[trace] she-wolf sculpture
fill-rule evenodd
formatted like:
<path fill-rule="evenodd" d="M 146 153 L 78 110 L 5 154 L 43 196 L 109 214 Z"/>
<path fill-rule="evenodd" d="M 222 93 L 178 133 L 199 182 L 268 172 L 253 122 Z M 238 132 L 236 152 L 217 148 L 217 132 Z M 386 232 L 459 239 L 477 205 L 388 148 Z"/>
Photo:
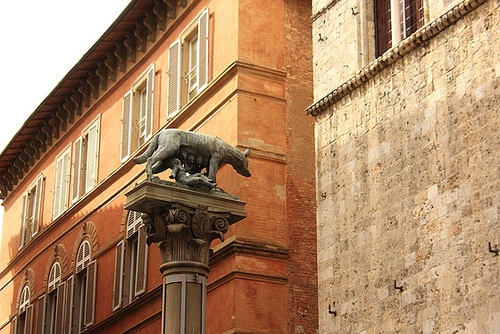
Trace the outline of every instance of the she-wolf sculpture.
<path fill-rule="evenodd" d="M 248 155 L 251 153 L 249 149 L 242 152 L 217 137 L 193 132 L 176 129 L 164 129 L 159 132 L 153 137 L 149 146 L 144 153 L 134 158 L 134 162 L 138 164 L 146 163 L 146 172 L 148 180 L 153 180 L 153 175 L 164 171 L 168 169 L 172 169 L 172 173 L 171 178 L 175 178 L 179 182 L 191 186 L 195 184 L 211 188 L 215 187 L 216 183 L 216 174 L 219 167 L 224 164 L 230 164 L 240 174 L 247 177 L 251 176 L 248 166 Z M 204 169 L 208 175 L 200 174 Z"/>

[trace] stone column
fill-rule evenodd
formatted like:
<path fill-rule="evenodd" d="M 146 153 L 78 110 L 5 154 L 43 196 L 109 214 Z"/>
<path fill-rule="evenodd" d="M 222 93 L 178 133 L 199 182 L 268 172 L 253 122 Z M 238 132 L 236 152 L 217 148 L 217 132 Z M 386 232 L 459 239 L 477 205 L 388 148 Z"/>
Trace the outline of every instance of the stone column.
<path fill-rule="evenodd" d="M 206 290 L 208 274 L 210 270 L 208 263 L 211 251 L 210 244 L 215 239 L 224 240 L 224 236 L 230 225 L 246 217 L 244 210 L 245 203 L 240 201 L 238 197 L 218 192 L 207 192 L 195 191 L 185 186 L 163 181 L 159 182 L 152 182 L 146 181 L 137 185 L 133 190 L 126 194 L 127 198 L 125 209 L 141 212 L 147 235 L 148 246 L 156 242 L 161 251 L 162 263 L 159 269 L 163 276 L 162 333 L 191 333 L 205 333 L 206 319 Z"/>

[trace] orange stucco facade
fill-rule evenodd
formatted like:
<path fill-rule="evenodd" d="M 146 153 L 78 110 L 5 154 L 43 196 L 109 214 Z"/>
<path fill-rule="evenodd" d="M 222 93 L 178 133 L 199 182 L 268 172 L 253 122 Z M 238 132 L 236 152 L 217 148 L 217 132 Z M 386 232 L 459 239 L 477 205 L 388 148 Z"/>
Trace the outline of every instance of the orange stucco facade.
<path fill-rule="evenodd" d="M 158 247 L 151 245 L 148 256 L 146 294 L 117 311 L 112 310 L 116 244 L 124 238 L 127 213 L 123 208 L 126 198 L 124 194 L 145 178 L 144 165 L 135 165 L 131 158 L 146 148 L 148 141 L 124 160 L 120 160 L 121 128 L 124 97 L 138 79 L 154 64 L 153 133 L 164 128 L 178 128 L 217 136 L 242 150 L 249 147 L 253 153 L 249 158 L 252 177 L 244 178 L 228 166 L 222 166 L 217 175 L 218 186 L 246 202 L 247 218 L 231 226 L 224 242 L 214 242 L 208 284 L 207 333 L 315 333 L 317 325 L 315 201 L 313 121 L 302 112 L 312 101 L 312 72 L 310 30 L 310 3 L 306 1 L 246 0 L 187 1 L 186 7 L 178 6 L 176 20 L 170 20 L 164 33 L 157 33 L 155 42 L 148 39 L 145 52 L 137 51 L 136 62 L 127 61 L 125 72 L 117 71 L 116 81 L 108 80 L 107 90 L 99 90 L 99 98 L 92 98 L 88 107 L 83 106 L 83 114 L 67 127 L 47 150 L 34 163 L 8 194 L 3 203 L 5 209 L 0 258 L 0 333 L 9 333 L 18 310 L 20 293 L 29 271 L 32 286 L 30 300 L 34 307 L 33 333 L 37 332 L 37 299 L 46 293 L 48 275 L 56 249 L 61 260 L 63 280 L 74 273 L 77 248 L 85 236 L 92 237 L 92 259 L 97 260 L 95 320 L 84 332 L 121 333 L 159 333 L 161 325 L 161 275 L 158 270 L 161 261 Z M 183 107 L 173 117 L 167 118 L 169 48 L 206 7 L 209 11 L 208 85 Z M 75 202 L 71 203 L 58 217 L 53 218 L 56 157 L 67 147 L 72 147 L 84 129 L 97 118 L 100 126 L 96 186 Z M 44 176 L 39 232 L 19 250 L 19 237 L 24 195 L 40 172 Z M 132 8 L 150 5 L 150 1 L 135 1 Z M 95 229 L 89 232 L 89 221 Z M 159 175 L 167 180 L 167 173 Z"/>

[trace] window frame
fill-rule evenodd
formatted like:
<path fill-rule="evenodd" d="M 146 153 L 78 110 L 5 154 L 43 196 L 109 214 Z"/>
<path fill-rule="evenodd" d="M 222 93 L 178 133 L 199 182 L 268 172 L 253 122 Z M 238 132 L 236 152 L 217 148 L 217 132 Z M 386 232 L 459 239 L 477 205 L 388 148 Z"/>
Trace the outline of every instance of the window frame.
<path fill-rule="evenodd" d="M 376 56 L 379 57 L 388 50 L 395 46 L 404 39 L 408 38 L 412 34 L 424 25 L 424 5 L 423 0 L 374 0 L 376 51 Z M 406 25 L 411 18 L 417 18 L 410 26 Z M 389 6 L 388 11 L 384 9 L 388 2 Z M 390 43 L 384 42 L 390 36 Z M 383 30 L 383 34 L 379 33 Z"/>
<path fill-rule="evenodd" d="M 29 186 L 27 191 L 23 194 L 23 208 L 21 218 L 21 223 L 19 239 L 19 245 L 18 250 L 19 250 L 29 243 L 38 232 L 40 227 L 42 212 L 42 202 L 43 192 L 44 176 L 41 172 Z M 28 222 L 33 219 L 32 223 Z"/>
<path fill-rule="evenodd" d="M 99 115 L 81 132 L 81 136 L 73 142 L 73 159 L 71 181 L 71 203 L 74 204 L 86 194 L 90 192 L 98 183 L 99 158 L 100 154 L 100 130 L 101 116 Z M 94 128 L 95 132 L 94 146 L 91 146 L 90 136 L 92 135 Z M 93 157 L 93 168 L 88 168 L 92 155 Z"/>
<path fill-rule="evenodd" d="M 54 185 L 53 211 L 52 215 L 54 220 L 67 210 L 69 206 L 71 173 L 72 146 L 72 142 L 56 157 L 55 162 Z M 67 171 L 63 170 L 66 168 L 65 163 L 65 159 L 67 159 Z M 59 165 L 60 162 L 62 162 L 61 166 L 62 170 L 60 170 Z M 67 189 L 62 188 L 65 185 Z M 61 173 L 58 178 L 59 171 Z M 65 177 L 68 180 L 64 180 Z M 58 184 L 59 181 L 62 184 Z"/>
<path fill-rule="evenodd" d="M 149 253 L 149 248 L 146 243 L 146 232 L 140 212 L 130 211 L 127 216 L 127 224 L 124 239 L 119 242 L 116 247 L 113 301 L 113 312 L 125 305 L 131 304 L 147 291 L 147 276 Z"/>
<path fill-rule="evenodd" d="M 168 74 L 167 119 L 173 118 L 183 107 L 187 105 L 198 96 L 208 86 L 209 78 L 209 27 L 210 13 L 207 7 L 190 23 L 190 25 L 181 32 L 180 37 L 169 46 Z M 195 66 L 191 66 L 192 60 L 192 50 L 193 40 L 196 40 L 197 60 Z M 195 69 L 195 82 L 191 84 L 191 75 Z"/>
<path fill-rule="evenodd" d="M 155 64 L 153 63 L 146 69 L 132 85 L 131 89 L 123 97 L 121 142 L 120 161 L 122 163 L 128 160 L 128 158 L 151 138 L 153 134 L 154 104 L 155 90 Z M 139 136 L 141 131 L 139 124 L 140 122 L 140 114 L 144 110 L 144 137 Z"/>

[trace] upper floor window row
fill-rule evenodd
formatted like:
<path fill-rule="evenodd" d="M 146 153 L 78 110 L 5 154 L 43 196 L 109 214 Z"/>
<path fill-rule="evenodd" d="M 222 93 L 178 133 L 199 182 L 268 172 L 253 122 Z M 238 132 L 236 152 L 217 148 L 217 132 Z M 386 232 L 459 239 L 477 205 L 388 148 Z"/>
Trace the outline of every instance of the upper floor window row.
<path fill-rule="evenodd" d="M 375 0 L 376 34 L 376 48 L 377 56 L 381 55 L 386 51 L 397 44 L 402 40 L 406 38 L 423 26 L 424 21 L 423 4 L 423 0 Z"/>

